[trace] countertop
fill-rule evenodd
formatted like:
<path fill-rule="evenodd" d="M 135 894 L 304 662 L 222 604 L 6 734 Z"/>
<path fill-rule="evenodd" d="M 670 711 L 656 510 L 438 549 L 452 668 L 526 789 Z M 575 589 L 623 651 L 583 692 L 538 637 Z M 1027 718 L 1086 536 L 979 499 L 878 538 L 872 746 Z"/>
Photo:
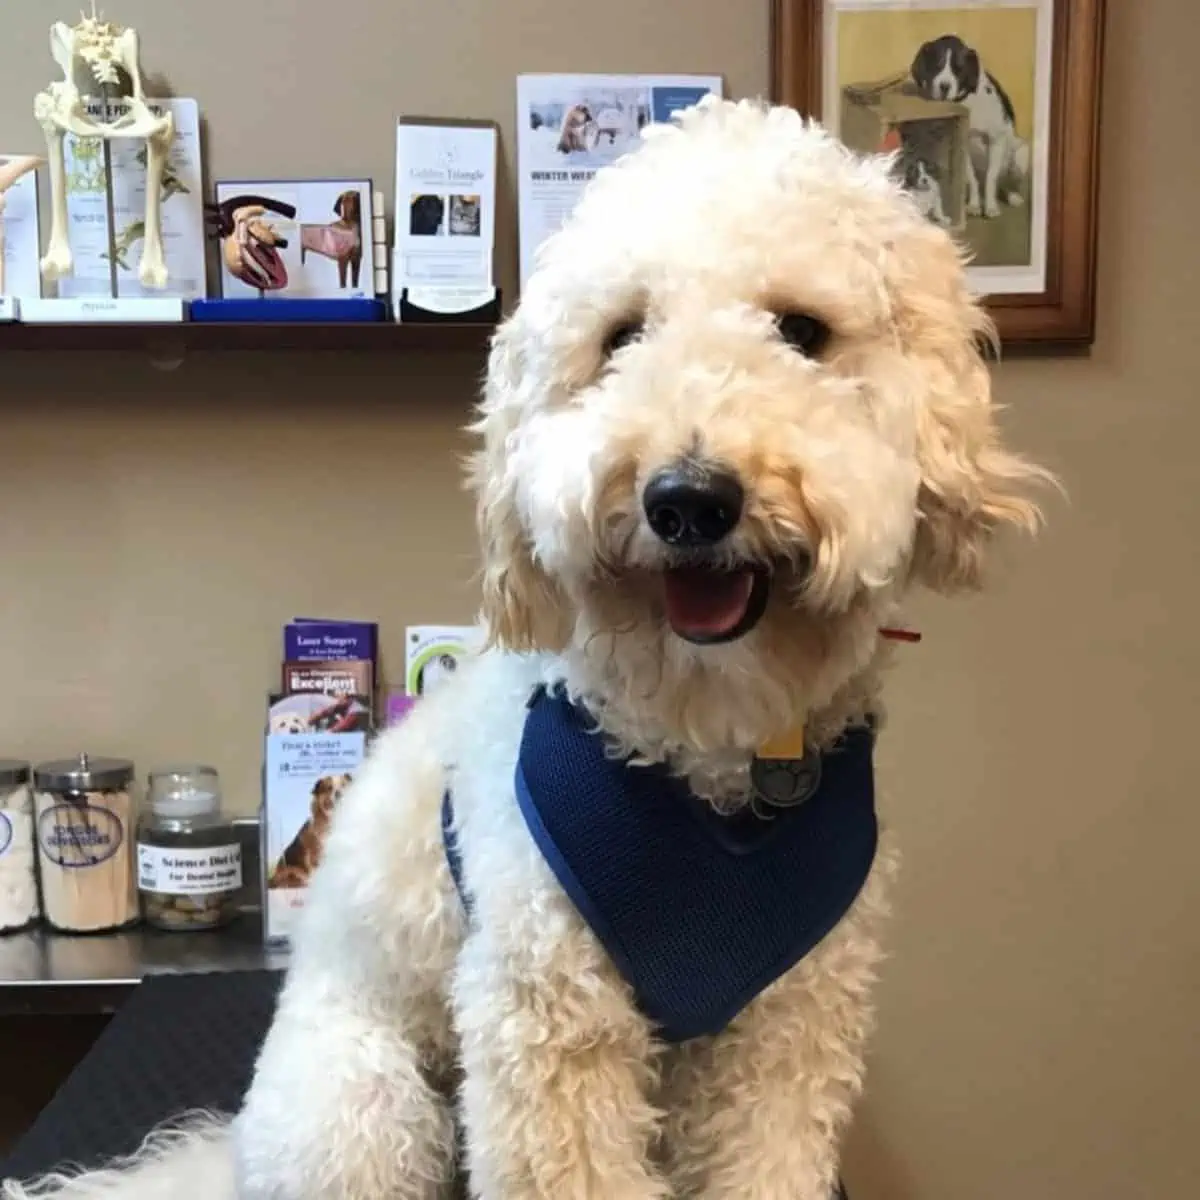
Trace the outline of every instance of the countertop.
<path fill-rule="evenodd" d="M 113 1012 L 147 975 L 283 969 L 289 960 L 286 948 L 264 946 L 260 915 L 247 913 L 222 930 L 210 932 L 163 932 L 143 926 L 114 934 L 68 935 L 41 928 L 0 936 L 0 1015 L 18 1013 Z"/>

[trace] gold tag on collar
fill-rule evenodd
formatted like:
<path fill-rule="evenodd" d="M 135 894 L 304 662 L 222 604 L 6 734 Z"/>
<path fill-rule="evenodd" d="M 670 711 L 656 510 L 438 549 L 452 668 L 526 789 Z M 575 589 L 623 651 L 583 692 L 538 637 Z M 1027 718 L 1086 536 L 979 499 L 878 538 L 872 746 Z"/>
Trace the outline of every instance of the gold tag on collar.
<path fill-rule="evenodd" d="M 805 726 L 800 724 L 760 745 L 755 756 L 760 760 L 799 760 L 805 758 Z"/>

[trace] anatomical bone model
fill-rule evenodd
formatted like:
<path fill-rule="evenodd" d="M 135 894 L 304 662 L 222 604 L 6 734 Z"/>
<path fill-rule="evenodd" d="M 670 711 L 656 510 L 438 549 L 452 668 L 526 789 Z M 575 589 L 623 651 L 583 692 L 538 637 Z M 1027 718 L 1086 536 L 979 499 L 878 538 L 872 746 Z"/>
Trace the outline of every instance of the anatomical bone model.
<path fill-rule="evenodd" d="M 0 160 L 0 297 L 5 296 L 5 261 L 4 218 L 7 191 L 23 176 L 36 168 L 42 160 L 35 156 L 20 156 L 13 158 Z"/>
<path fill-rule="evenodd" d="M 72 273 L 73 261 L 67 234 L 67 210 L 64 138 L 68 132 L 80 137 L 110 140 L 121 138 L 143 139 L 147 147 L 145 234 L 138 276 L 143 286 L 164 288 L 168 277 L 162 240 L 161 219 L 162 179 L 174 133 L 173 114 L 156 115 L 146 103 L 139 61 L 139 37 L 134 28 L 123 28 L 97 17 L 94 5 L 91 16 L 82 15 L 79 23 L 72 27 L 61 21 L 53 24 L 50 34 L 51 54 L 64 76 L 35 97 L 34 113 L 45 134 L 48 151 L 52 211 L 50 238 L 40 267 L 44 277 L 52 281 Z M 92 117 L 76 79 L 83 78 L 87 88 L 93 79 L 107 98 L 117 101 L 123 112 L 112 121 Z M 129 94 L 119 93 L 123 73 L 130 83 Z"/>

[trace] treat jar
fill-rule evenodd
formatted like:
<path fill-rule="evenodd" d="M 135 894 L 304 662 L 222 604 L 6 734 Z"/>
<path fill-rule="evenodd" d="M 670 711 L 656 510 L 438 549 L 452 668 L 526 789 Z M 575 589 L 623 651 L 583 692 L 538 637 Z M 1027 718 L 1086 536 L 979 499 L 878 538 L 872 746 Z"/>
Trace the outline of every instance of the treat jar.
<path fill-rule="evenodd" d="M 129 926 L 139 919 L 134 853 L 135 807 L 132 792 L 135 765 L 127 759 L 96 757 L 83 753 L 76 757 L 39 763 L 34 770 L 36 829 L 43 916 L 52 927 L 69 932 L 101 932 Z"/>
<path fill-rule="evenodd" d="M 32 791 L 30 787 L 31 769 L 27 762 L 0 758 L 0 934 L 23 929 L 39 916 L 39 900 L 37 890 Z"/>
<path fill-rule="evenodd" d="M 181 931 L 211 929 L 227 923 L 237 914 L 237 896 L 242 884 L 241 846 L 232 823 L 221 814 L 221 795 L 217 770 L 208 765 L 186 765 L 160 768 L 150 772 L 145 810 L 140 820 L 137 839 L 138 881 L 145 922 L 163 929 Z"/>

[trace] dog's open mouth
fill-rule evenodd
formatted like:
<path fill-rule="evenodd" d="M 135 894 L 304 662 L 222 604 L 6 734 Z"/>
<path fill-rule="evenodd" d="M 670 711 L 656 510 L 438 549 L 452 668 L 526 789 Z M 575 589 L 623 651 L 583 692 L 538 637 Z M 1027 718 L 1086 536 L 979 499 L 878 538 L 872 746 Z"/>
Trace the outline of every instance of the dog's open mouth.
<path fill-rule="evenodd" d="M 700 645 L 710 645 L 734 641 L 752 630 L 765 614 L 770 582 L 768 571 L 760 567 L 748 566 L 726 570 L 693 566 L 668 568 L 663 574 L 663 596 L 666 618 L 673 632 L 682 639 Z"/>

